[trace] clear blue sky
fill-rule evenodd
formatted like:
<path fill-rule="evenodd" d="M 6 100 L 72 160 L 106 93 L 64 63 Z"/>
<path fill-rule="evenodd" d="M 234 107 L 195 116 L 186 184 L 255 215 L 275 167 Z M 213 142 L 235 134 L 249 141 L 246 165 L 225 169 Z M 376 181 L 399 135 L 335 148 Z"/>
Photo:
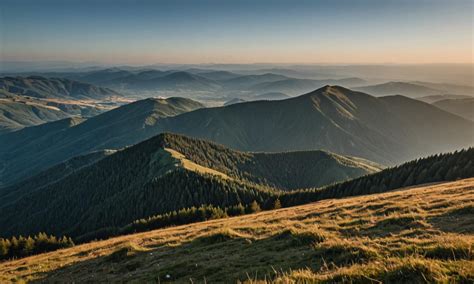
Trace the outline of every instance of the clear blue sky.
<path fill-rule="evenodd" d="M 248 1 L 217 1 L 101 0 L 0 0 L 0 55 L 2 60 L 55 60 L 88 61 L 123 64 L 180 63 L 240 63 L 263 62 L 286 63 L 407 63 L 472 62 L 473 30 L 473 0 L 376 0 Z"/>

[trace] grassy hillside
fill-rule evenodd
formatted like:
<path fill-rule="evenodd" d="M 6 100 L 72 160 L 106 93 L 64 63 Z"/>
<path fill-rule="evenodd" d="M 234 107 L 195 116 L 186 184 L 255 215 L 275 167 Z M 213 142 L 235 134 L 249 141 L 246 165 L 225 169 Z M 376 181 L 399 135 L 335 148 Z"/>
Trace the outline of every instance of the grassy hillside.
<path fill-rule="evenodd" d="M 0 229 L 2 236 L 37 234 L 42 231 L 59 235 L 65 234 L 76 237 L 109 228 L 118 228 L 138 219 L 194 206 L 211 205 L 223 208 L 240 204 L 248 205 L 254 200 L 263 205 L 274 199 L 281 190 L 288 190 L 305 187 L 316 187 L 378 171 L 380 166 L 361 159 L 346 157 L 320 151 L 270 154 L 237 152 L 212 143 L 170 134 L 163 134 L 104 158 L 89 166 L 84 167 L 85 161 L 99 158 L 87 156 L 80 158 L 81 163 L 75 163 L 73 172 L 65 170 L 66 165 L 60 165 L 14 186 L 3 189 L 0 195 Z M 61 179 L 56 179 L 61 175 L 66 175 Z"/>
<path fill-rule="evenodd" d="M 474 261 L 472 253 L 474 240 L 473 214 L 474 198 L 474 178 L 454 182 L 408 188 L 381 194 L 342 199 L 333 199 L 291 208 L 269 211 L 251 215 L 211 221 L 115 238 L 104 241 L 95 242 L 23 259 L 0 263 L 0 282 L 37 280 L 51 282 L 108 282 L 120 281 L 157 282 L 171 281 L 200 283 L 230 282 L 267 283 L 272 280 L 278 283 L 313 282 L 393 283 L 419 282 L 468 283 L 474 278 Z"/>
<path fill-rule="evenodd" d="M 9 98 L 0 98 L 0 135 L 6 133 L 15 131 L 27 127 L 37 125 L 70 117 L 71 115 L 56 107 L 53 107 L 38 103 L 17 101 Z"/>
<path fill-rule="evenodd" d="M 54 99 L 39 99 L 31 97 L 26 97 L 19 95 L 10 95 L 0 99 L 0 134 L 16 131 L 20 129 L 59 120 L 68 117 L 91 117 L 111 109 L 115 106 L 109 105 L 105 106 L 95 102 L 88 102 L 72 100 Z"/>
<path fill-rule="evenodd" d="M 473 121 L 474 121 L 474 98 L 466 98 L 462 99 L 447 99 L 434 102 L 433 105 L 434 105 L 439 108 L 452 113 Z"/>
<path fill-rule="evenodd" d="M 279 151 L 323 149 L 340 154 L 362 157 L 388 166 L 430 154 L 453 150 L 472 145 L 474 141 L 474 123 L 451 114 L 428 104 L 400 96 L 385 98 L 376 98 L 364 93 L 356 92 L 337 86 L 327 86 L 313 92 L 294 98 L 278 101 L 262 101 L 242 103 L 223 107 L 202 109 L 162 120 L 157 126 L 158 131 L 173 132 L 208 139 L 236 149 L 247 151 Z"/>
<path fill-rule="evenodd" d="M 4 165 L 4 172 L 0 171 L 0 181 L 5 184 L 11 184 L 15 181 L 31 176 L 56 164 L 76 156 L 99 150 L 113 148 L 117 149 L 137 143 L 155 135 L 154 127 L 160 119 L 203 107 L 203 105 L 190 99 L 179 98 L 157 99 L 150 98 L 132 103 L 107 112 L 89 119 L 81 124 L 54 132 L 32 131 L 37 135 L 30 135 L 27 143 L 23 143 L 24 133 L 0 137 L 0 160 Z"/>

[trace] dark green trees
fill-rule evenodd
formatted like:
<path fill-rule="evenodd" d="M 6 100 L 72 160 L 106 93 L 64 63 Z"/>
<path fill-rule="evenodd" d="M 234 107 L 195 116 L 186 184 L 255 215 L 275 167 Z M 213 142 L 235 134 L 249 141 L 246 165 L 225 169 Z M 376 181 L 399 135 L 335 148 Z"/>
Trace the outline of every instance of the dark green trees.
<path fill-rule="evenodd" d="M 62 248 L 70 247 L 74 245 L 74 243 L 71 238 L 64 236 L 62 238 L 58 238 L 54 236 L 43 233 L 39 233 L 38 235 L 25 237 L 21 236 L 17 237 L 6 238 L 0 238 L 0 259 L 7 259 L 18 258 L 50 251 L 56 250 Z"/>

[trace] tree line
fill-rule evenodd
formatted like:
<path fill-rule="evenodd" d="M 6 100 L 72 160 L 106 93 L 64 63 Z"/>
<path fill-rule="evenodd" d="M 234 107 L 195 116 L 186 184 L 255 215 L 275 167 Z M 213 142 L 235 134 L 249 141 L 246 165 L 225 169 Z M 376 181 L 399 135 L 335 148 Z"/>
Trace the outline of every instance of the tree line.
<path fill-rule="evenodd" d="M 446 181 L 452 181 L 465 178 L 474 177 L 474 148 L 470 148 L 444 154 L 438 154 L 427 157 L 414 160 L 395 167 L 386 169 L 374 174 L 364 176 L 350 180 L 321 188 L 301 190 L 286 193 L 280 196 L 283 206 L 294 206 L 324 199 L 345 197 L 369 194 L 380 193 L 399 188 L 427 183 Z"/>
<path fill-rule="evenodd" d="M 267 210 L 278 209 L 282 207 L 280 200 L 276 198 L 260 204 L 255 200 L 246 205 L 239 204 L 232 206 L 222 208 L 217 206 L 209 205 L 205 205 L 197 207 L 184 208 L 179 210 L 163 214 L 160 214 L 137 220 L 122 227 L 109 227 L 85 234 L 77 238 L 76 241 L 81 243 L 99 239 L 104 239 L 116 236 L 153 230 L 172 226 L 183 225 L 192 223 L 237 216 L 248 214 L 257 213 L 263 210 Z"/>
<path fill-rule="evenodd" d="M 19 258 L 51 251 L 59 249 L 73 246 L 74 244 L 73 240 L 69 237 L 64 236 L 59 238 L 55 236 L 49 235 L 49 236 L 45 233 L 40 233 L 32 237 L 30 236 L 25 237 L 21 236 L 17 237 L 14 236 L 10 238 L 0 238 L 0 259 L 10 259 Z"/>
<path fill-rule="evenodd" d="M 55 185 L 58 190 L 44 189 L 35 204 L 43 204 L 55 194 L 64 194 L 63 199 L 73 200 L 73 207 L 60 203 L 57 211 L 45 215 L 40 220 L 25 222 L 26 216 L 22 222 L 17 223 L 9 219 L 17 227 L 22 227 L 32 230 L 43 231 L 45 226 L 56 229 L 52 234 L 72 236 L 76 242 L 85 242 L 96 239 L 103 239 L 113 236 L 208 220 L 234 216 L 282 207 L 294 206 L 324 199 L 379 193 L 402 187 L 433 182 L 457 180 L 463 178 L 474 177 L 474 147 L 451 153 L 434 155 L 426 158 L 419 159 L 369 175 L 324 187 L 286 192 L 279 191 L 269 187 L 232 179 L 223 179 L 217 176 L 205 175 L 183 170 L 175 170 L 145 183 L 143 168 L 137 160 L 146 159 L 147 155 L 135 155 L 133 159 L 125 161 L 136 163 L 132 172 L 128 172 L 125 180 L 101 170 L 113 164 L 104 160 L 103 167 L 92 175 L 80 175 L 63 183 Z M 16 257 L 27 255 L 31 252 L 31 242 L 22 240 L 21 244 L 28 243 L 25 249 L 12 246 L 12 238 L 8 239 Z M 99 179 L 108 179 L 113 181 L 100 188 L 92 186 Z M 86 189 L 66 193 L 60 189 L 72 187 L 76 188 L 80 186 Z M 22 215 L 21 207 L 13 207 L 11 211 Z M 115 198 L 109 199 L 104 198 L 113 194 Z M 123 163 L 113 163 L 115 168 Z M 139 185 L 130 186 L 129 181 Z M 146 163 L 154 163 L 147 159 Z"/>

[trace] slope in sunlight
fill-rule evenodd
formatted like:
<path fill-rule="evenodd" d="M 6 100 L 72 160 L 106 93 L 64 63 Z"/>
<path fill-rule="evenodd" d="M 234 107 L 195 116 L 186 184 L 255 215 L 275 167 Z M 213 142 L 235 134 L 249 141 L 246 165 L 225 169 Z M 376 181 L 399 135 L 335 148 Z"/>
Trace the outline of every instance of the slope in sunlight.
<path fill-rule="evenodd" d="M 49 282 L 66 282 L 72 279 L 79 282 L 161 282 L 165 281 L 188 282 L 222 282 L 255 281 L 283 283 L 304 282 L 404 283 L 415 282 L 469 283 L 474 277 L 473 255 L 474 229 L 473 224 L 474 178 L 452 182 L 408 188 L 381 194 L 344 199 L 332 199 L 301 206 L 269 211 L 251 215 L 199 223 L 115 238 L 109 240 L 90 243 L 46 254 L 0 263 L 0 281 L 38 280 Z"/>

